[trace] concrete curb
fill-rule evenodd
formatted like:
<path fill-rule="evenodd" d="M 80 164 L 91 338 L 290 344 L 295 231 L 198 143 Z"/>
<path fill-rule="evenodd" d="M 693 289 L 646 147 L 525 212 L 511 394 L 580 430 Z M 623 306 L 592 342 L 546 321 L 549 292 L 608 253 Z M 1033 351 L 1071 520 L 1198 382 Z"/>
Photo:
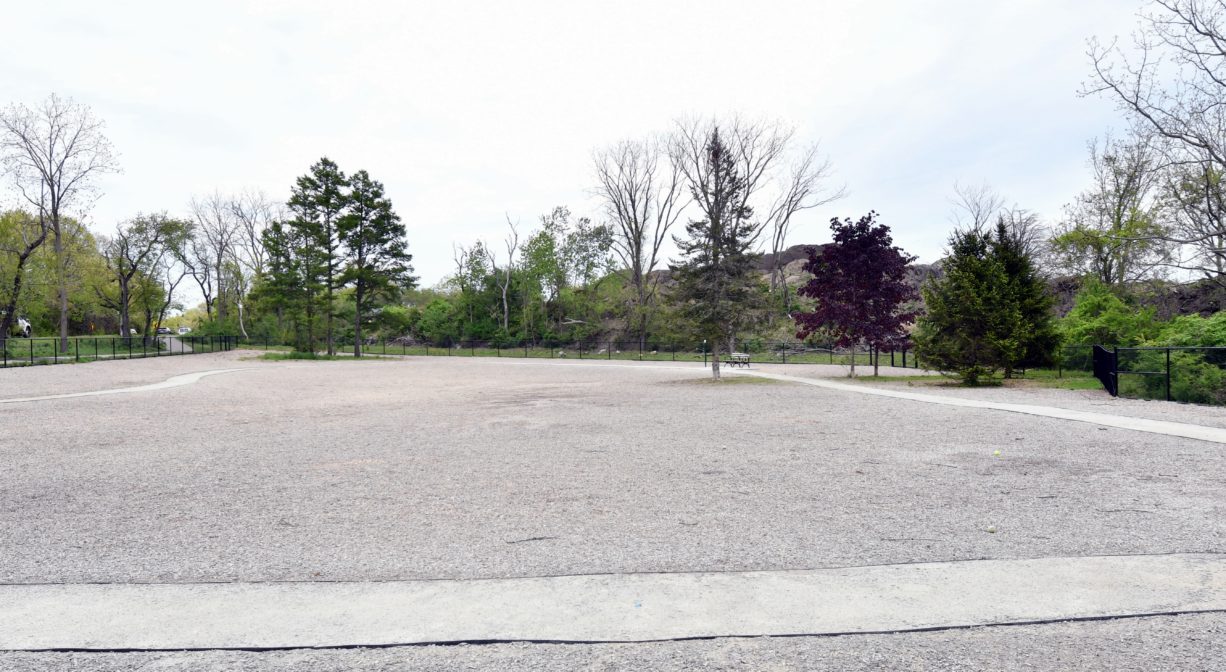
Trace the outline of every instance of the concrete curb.
<path fill-rule="evenodd" d="M 383 582 L 224 584 L 81 584 L 0 586 L 0 650 L 103 650 L 274 649 L 506 641 L 559 642 L 631 642 L 735 636 L 823 635 L 891 632 L 1226 610 L 1226 555 L 1175 555 L 991 560 L 790 571 L 565 576 L 541 578 Z"/>

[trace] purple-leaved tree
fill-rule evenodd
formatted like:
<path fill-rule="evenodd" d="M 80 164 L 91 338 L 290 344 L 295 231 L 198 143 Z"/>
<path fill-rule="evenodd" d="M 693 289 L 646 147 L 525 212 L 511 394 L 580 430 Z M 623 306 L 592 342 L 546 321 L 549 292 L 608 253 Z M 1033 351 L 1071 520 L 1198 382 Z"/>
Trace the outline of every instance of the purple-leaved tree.
<path fill-rule="evenodd" d="M 804 269 L 814 276 L 797 293 L 817 300 L 814 312 L 793 314 L 798 330 L 797 337 L 803 339 L 819 330 L 827 330 L 838 347 L 853 347 L 860 343 L 878 348 L 892 346 L 903 337 L 903 326 L 915 318 L 915 313 L 902 310 L 903 303 L 917 299 L 917 292 L 905 281 L 907 267 L 915 258 L 894 245 L 888 226 L 876 222 L 877 213 L 872 211 L 857 221 L 832 219 L 833 243 L 820 248 L 807 247 L 808 259 Z M 855 376 L 854 350 L 850 375 Z M 878 374 L 874 360 L 874 376 Z"/>

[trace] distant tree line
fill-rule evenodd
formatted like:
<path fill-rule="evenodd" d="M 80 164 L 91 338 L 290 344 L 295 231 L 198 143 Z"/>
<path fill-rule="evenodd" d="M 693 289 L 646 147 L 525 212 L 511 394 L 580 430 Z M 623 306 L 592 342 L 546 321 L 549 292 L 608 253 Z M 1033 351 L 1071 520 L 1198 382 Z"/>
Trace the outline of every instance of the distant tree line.
<path fill-rule="evenodd" d="M 461 341 L 563 343 L 594 339 L 635 339 L 639 345 L 703 343 L 718 378 L 721 359 L 747 341 L 802 340 L 855 348 L 915 348 L 923 363 L 973 381 L 1056 362 L 1060 346 L 1108 336 L 1147 341 L 1163 330 L 1128 327 L 1110 297 L 1140 314 L 1138 298 L 1190 279 L 1226 288 L 1225 94 L 1219 71 L 1226 61 L 1226 34 L 1221 7 L 1206 0 L 1158 0 L 1142 16 L 1134 46 L 1089 44 L 1092 80 L 1085 93 L 1114 99 L 1130 122 L 1127 130 L 1089 143 L 1090 184 L 1050 223 L 984 186 L 955 185 L 954 227 L 944 256 L 920 293 L 907 277 L 913 257 L 894 245 L 890 230 L 875 213 L 831 222 L 833 243 L 809 249 L 801 270 L 782 263 L 797 215 L 843 196 L 817 146 L 801 144 L 786 125 L 740 118 L 679 120 L 665 133 L 616 143 L 593 152 L 593 184 L 600 209 L 586 217 L 560 204 L 526 223 L 507 215 L 503 238 L 455 244 L 453 273 L 431 288 L 417 287 L 403 225 L 381 183 L 362 170 L 349 174 L 324 157 L 292 184 L 283 202 L 259 192 L 200 195 L 180 214 L 143 212 L 95 237 L 79 221 L 98 194 L 98 177 L 119 168 L 101 124 L 85 106 L 54 96 L 35 109 L 13 104 L 0 113 L 0 170 L 20 205 L 0 215 L 0 340 L 8 337 L 18 316 L 28 316 L 38 333 L 151 333 L 168 321 L 187 321 L 200 332 L 238 334 L 333 353 L 350 343 L 357 354 L 371 336 L 446 344 Z M 1055 277 L 1075 278 L 1082 290 L 1068 318 L 1056 321 L 1050 284 Z M 182 305 L 187 286 L 203 298 L 199 306 Z"/>

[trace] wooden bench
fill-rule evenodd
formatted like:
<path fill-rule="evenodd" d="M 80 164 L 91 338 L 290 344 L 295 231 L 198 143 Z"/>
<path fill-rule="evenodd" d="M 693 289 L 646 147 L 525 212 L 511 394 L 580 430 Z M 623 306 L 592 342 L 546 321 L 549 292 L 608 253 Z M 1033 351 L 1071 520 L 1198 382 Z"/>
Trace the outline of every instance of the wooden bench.
<path fill-rule="evenodd" d="M 750 368 L 750 355 L 746 353 L 733 352 L 729 354 L 727 362 L 730 367 L 737 367 Z"/>

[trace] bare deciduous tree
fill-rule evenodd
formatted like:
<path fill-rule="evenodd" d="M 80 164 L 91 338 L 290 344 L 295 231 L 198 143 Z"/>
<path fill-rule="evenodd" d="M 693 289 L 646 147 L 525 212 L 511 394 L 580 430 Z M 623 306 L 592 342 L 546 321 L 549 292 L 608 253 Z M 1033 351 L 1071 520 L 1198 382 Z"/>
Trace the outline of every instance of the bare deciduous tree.
<path fill-rule="evenodd" d="M 970 185 L 955 183 L 954 190 L 952 219 L 956 229 L 983 233 L 988 227 L 993 226 L 999 213 L 1004 207 L 1005 199 L 988 184 Z"/>
<path fill-rule="evenodd" d="M 633 288 L 633 311 L 641 346 L 645 343 L 647 327 L 658 287 L 658 276 L 651 275 L 661 260 L 661 252 L 669 232 L 684 210 L 686 195 L 678 163 L 669 160 L 666 144 L 656 137 L 645 141 L 624 141 L 595 153 L 594 158 L 597 180 L 596 194 L 602 202 L 606 215 L 613 223 L 613 251 L 621 262 L 622 272 Z"/>
<path fill-rule="evenodd" d="M 1226 175 L 1207 166 L 1187 166 L 1173 165 L 1168 168 L 1164 180 L 1164 205 L 1169 218 L 1169 240 L 1179 246 L 1179 257 L 1173 264 L 1177 269 L 1194 272 L 1221 285 L 1226 285 L 1226 186 L 1222 183 Z"/>
<path fill-rule="evenodd" d="M 504 244 L 508 257 L 506 265 L 501 269 L 501 276 L 497 280 L 501 292 L 502 312 L 502 325 L 504 333 L 509 332 L 509 299 L 508 295 L 515 264 L 515 258 L 519 245 L 519 237 L 517 225 L 511 221 L 508 214 L 507 221 L 510 231 L 504 240 Z M 500 275 L 496 255 L 488 245 L 482 245 L 488 252 L 495 276 Z"/>
<path fill-rule="evenodd" d="M 791 229 L 792 217 L 798 212 L 828 204 L 845 196 L 845 188 L 827 189 L 824 183 L 831 177 L 832 169 L 830 161 L 819 154 L 819 146 L 815 143 L 806 149 L 794 160 L 787 173 L 782 175 L 778 187 L 779 194 L 766 216 L 766 223 L 771 232 L 770 247 L 773 262 L 770 270 L 771 290 L 780 294 L 780 304 L 786 312 L 790 304 L 789 293 L 782 261 L 782 254 L 787 247 L 787 240 Z"/>
<path fill-rule="evenodd" d="M 1111 97 L 1144 133 L 1156 136 L 1167 169 L 1176 176 L 1168 180 L 1168 199 L 1174 201 L 1176 211 L 1164 241 L 1185 248 L 1165 262 L 1171 267 L 1198 272 L 1226 284 L 1222 271 L 1226 266 L 1226 227 L 1215 213 L 1220 205 L 1216 184 L 1226 170 L 1226 4 L 1221 0 L 1155 0 L 1142 15 L 1129 45 L 1092 39 L 1087 52 L 1092 64 L 1092 81 L 1083 86 L 1083 93 Z"/>
<path fill-rule="evenodd" d="M 103 133 L 103 122 L 95 118 L 89 108 L 53 94 L 36 108 L 15 104 L 0 112 L 0 156 L 14 178 L 19 194 L 50 227 L 56 259 L 56 273 L 59 310 L 59 332 L 61 349 L 68 349 L 68 296 L 66 262 L 64 255 L 64 216 L 74 211 L 79 214 L 87 209 L 99 195 L 95 181 L 101 174 L 118 171 L 118 164 L 111 144 Z"/>
<path fill-rule="evenodd" d="M 230 206 L 238 226 L 233 252 L 236 261 L 242 266 L 245 273 L 251 276 L 263 275 L 267 259 L 267 254 L 263 244 L 263 232 L 272 222 L 284 219 L 283 206 L 273 201 L 262 191 L 247 190 L 230 199 Z"/>
<path fill-rule="evenodd" d="M 227 303 L 229 299 L 225 265 L 232 260 L 240 226 L 238 218 L 235 214 L 232 200 L 216 192 L 203 198 L 193 198 L 190 205 L 196 224 L 196 237 L 191 247 L 190 271 L 204 294 L 207 315 L 221 322 L 228 318 Z"/>
<path fill-rule="evenodd" d="M 747 258 L 760 244 L 766 221 L 754 217 L 754 203 L 762 198 L 776 178 L 795 131 L 778 123 L 750 122 L 738 117 L 726 121 L 710 120 L 686 120 L 677 122 L 669 151 L 702 218 L 686 227 L 691 236 L 682 246 L 692 259 L 676 268 L 689 270 L 688 292 L 697 293 L 695 284 L 713 283 L 702 322 L 707 323 L 716 339 L 712 344 L 712 377 L 719 379 L 719 351 L 725 344 L 729 353 L 735 349 L 735 329 L 744 311 L 732 309 L 736 295 L 743 294 L 744 276 L 748 271 Z"/>

